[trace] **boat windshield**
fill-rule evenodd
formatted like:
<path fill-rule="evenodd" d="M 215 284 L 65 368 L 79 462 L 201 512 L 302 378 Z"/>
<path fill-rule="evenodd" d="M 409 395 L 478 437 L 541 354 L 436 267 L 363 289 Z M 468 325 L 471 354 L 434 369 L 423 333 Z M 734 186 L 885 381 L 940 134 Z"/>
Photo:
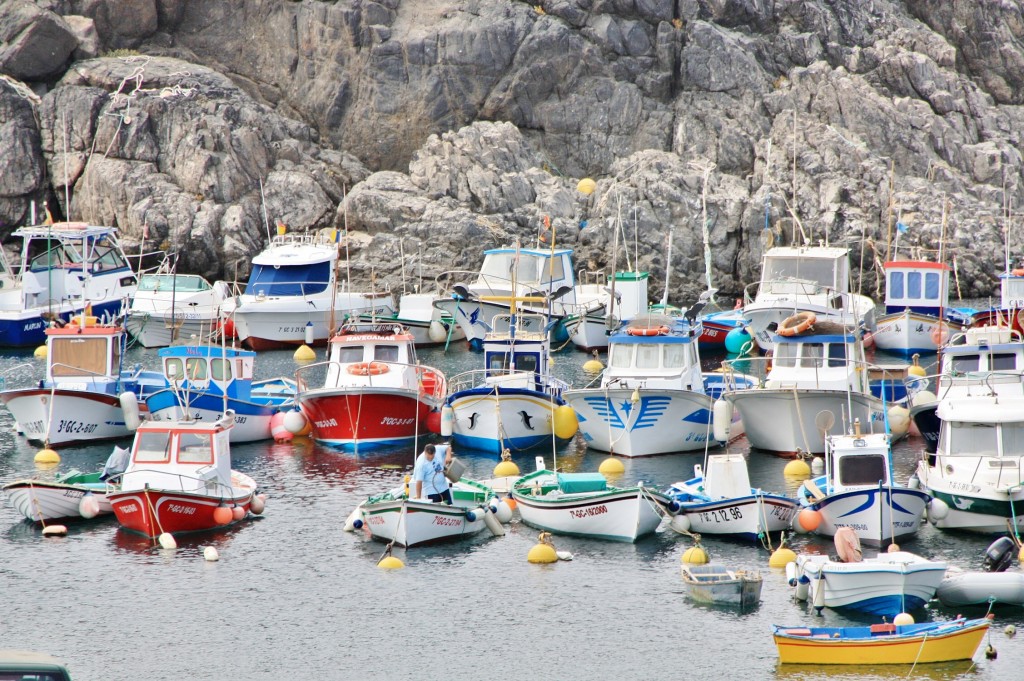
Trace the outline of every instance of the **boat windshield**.
<path fill-rule="evenodd" d="M 170 431 L 139 432 L 136 442 L 134 461 L 140 463 L 169 463 Z"/>
<path fill-rule="evenodd" d="M 212 433 L 191 433 L 181 432 L 179 438 L 177 461 L 183 464 L 213 464 L 213 446 Z"/>
<path fill-rule="evenodd" d="M 765 257 L 762 281 L 800 280 L 814 282 L 821 286 L 835 288 L 836 282 L 835 261 L 826 259 L 786 258 L 772 257 Z"/>
<path fill-rule="evenodd" d="M 255 265 L 246 286 L 245 294 L 252 295 L 281 296 L 295 296 L 316 294 L 326 291 L 330 281 L 331 262 L 322 262 L 309 265 L 276 266 L 270 265 Z"/>
<path fill-rule="evenodd" d="M 841 485 L 847 486 L 884 484 L 888 483 L 887 463 L 884 455 L 871 456 L 863 455 L 842 457 L 839 461 L 838 479 Z"/>
<path fill-rule="evenodd" d="M 395 345 L 377 345 L 374 349 L 374 359 L 378 361 L 389 362 L 396 362 L 399 358 L 399 348 Z"/>
<path fill-rule="evenodd" d="M 776 345 L 773 362 L 775 366 L 792 368 L 799 367 L 805 368 L 842 367 L 847 364 L 847 348 L 845 343 L 806 343 L 781 343 Z"/>
<path fill-rule="evenodd" d="M 522 253 L 518 254 L 518 267 L 516 267 L 517 254 L 513 252 L 503 252 L 486 254 L 480 272 L 480 281 L 485 284 L 489 281 L 508 282 L 515 278 L 518 284 L 537 284 L 540 280 L 541 259 L 535 255 Z M 544 275 L 548 274 L 545 270 Z"/>
<path fill-rule="evenodd" d="M 139 291 L 168 292 L 174 291 L 183 292 L 198 292 L 212 289 L 211 285 L 203 278 L 195 275 L 177 275 L 164 274 L 160 275 L 144 275 L 139 284 Z"/>
<path fill-rule="evenodd" d="M 986 423 L 976 423 L 954 422 L 948 430 L 948 441 L 947 454 L 955 456 L 998 456 L 998 430 L 996 424 Z M 1021 438 L 1018 434 L 1018 443 Z"/>

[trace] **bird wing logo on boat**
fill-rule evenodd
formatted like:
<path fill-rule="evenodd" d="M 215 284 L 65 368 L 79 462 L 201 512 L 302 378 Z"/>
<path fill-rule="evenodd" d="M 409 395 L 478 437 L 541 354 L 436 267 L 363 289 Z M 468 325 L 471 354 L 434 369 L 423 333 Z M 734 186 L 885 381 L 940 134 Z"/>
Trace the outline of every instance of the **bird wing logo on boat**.
<path fill-rule="evenodd" d="M 865 495 L 865 499 L 863 503 L 857 507 L 837 517 L 842 518 L 861 513 L 875 506 L 875 497 L 878 492 L 876 488 L 859 490 L 851 494 L 841 496 L 858 496 L 861 494 Z M 897 497 L 890 490 L 882 489 L 882 498 L 879 503 L 885 503 L 884 497 L 889 497 L 890 513 L 900 513 L 911 516 L 911 512 L 897 502 Z"/>
<path fill-rule="evenodd" d="M 588 397 L 583 400 L 591 407 L 598 418 L 607 423 L 613 428 L 618 429 L 624 429 L 624 424 L 621 417 L 615 408 L 610 399 L 603 397 Z"/>
<path fill-rule="evenodd" d="M 597 417 L 615 429 L 627 429 L 625 421 L 630 419 L 634 409 L 637 409 L 636 416 L 628 430 L 648 428 L 655 426 L 668 408 L 672 398 L 664 397 L 641 396 L 639 403 L 634 404 L 629 400 L 624 400 L 618 409 L 611 399 L 603 397 L 589 397 L 584 400 L 593 410 Z"/>

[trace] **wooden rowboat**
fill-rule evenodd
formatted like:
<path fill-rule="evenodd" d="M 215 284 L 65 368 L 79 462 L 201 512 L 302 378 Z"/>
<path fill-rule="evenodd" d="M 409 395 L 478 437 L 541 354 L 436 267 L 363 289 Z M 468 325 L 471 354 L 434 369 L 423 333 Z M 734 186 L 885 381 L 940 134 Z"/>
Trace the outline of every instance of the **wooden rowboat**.
<path fill-rule="evenodd" d="M 991 623 L 990 618 L 972 619 L 959 618 L 951 621 L 900 625 L 889 623 L 858 627 L 789 627 L 773 625 L 773 635 L 782 663 L 818 664 L 913 664 L 972 659 Z"/>

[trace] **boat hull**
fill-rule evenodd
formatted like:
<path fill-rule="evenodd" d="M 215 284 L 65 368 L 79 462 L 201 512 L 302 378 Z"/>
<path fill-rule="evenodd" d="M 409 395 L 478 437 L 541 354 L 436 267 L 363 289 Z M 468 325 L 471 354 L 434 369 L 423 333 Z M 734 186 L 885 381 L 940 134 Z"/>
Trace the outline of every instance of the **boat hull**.
<path fill-rule="evenodd" d="M 361 386 L 352 388 L 314 389 L 298 393 L 297 402 L 312 427 L 311 435 L 316 441 L 348 451 L 365 451 L 404 444 L 428 432 L 425 425 L 427 414 L 438 405 L 435 399 L 423 392 L 400 388 L 376 388 Z"/>
<path fill-rule="evenodd" d="M 826 556 L 802 554 L 797 559 L 797 572 L 809 580 L 807 597 L 816 607 L 847 608 L 875 615 L 890 617 L 922 607 L 933 597 L 945 574 L 946 564 L 938 561 L 926 561 L 906 552 L 881 553 L 877 558 L 850 563 L 834 562 Z"/>
<path fill-rule="evenodd" d="M 232 507 L 241 507 L 246 515 L 256 490 L 255 482 L 245 475 L 232 470 L 232 494 L 223 497 L 179 491 L 148 488 L 137 490 L 121 490 L 108 495 L 111 505 L 120 525 L 126 529 L 151 538 L 166 532 L 172 534 L 207 531 L 238 522 L 234 520 L 226 524 L 219 523 L 215 517 L 215 511 L 222 504 Z"/>
<path fill-rule="evenodd" d="M 366 527 L 374 539 L 395 544 L 408 548 L 460 539 L 476 534 L 484 528 L 483 512 L 479 506 L 475 509 L 421 500 L 400 499 L 386 502 L 363 504 L 362 515 Z M 468 519 L 472 513 L 474 520 Z"/>
<path fill-rule="evenodd" d="M 814 532 L 819 535 L 834 536 L 839 529 L 845 527 L 853 529 L 862 544 L 870 546 L 883 546 L 913 537 L 919 530 L 930 496 L 926 493 L 916 489 L 884 486 L 880 488 L 866 488 L 829 495 L 806 506 L 821 513 L 821 522 Z"/>
<path fill-rule="evenodd" d="M 523 522 L 530 526 L 556 534 L 632 542 L 655 531 L 662 520 L 660 509 L 668 505 L 668 499 L 657 493 L 641 487 L 613 491 L 577 494 L 566 494 L 556 498 L 528 495 L 513 489 L 512 494 Z"/>
<path fill-rule="evenodd" d="M 629 457 L 639 457 L 705 449 L 710 441 L 712 447 L 719 444 L 714 440 L 712 423 L 714 400 L 710 397 L 693 391 L 660 389 L 639 391 L 639 402 L 633 403 L 634 390 L 624 388 L 571 390 L 563 393 L 562 397 L 577 413 L 581 435 L 590 448 Z M 741 436 L 745 430 L 738 410 L 733 410 L 732 425 L 729 434 L 734 438 Z"/>
<path fill-rule="evenodd" d="M 61 447 L 79 443 L 126 438 L 131 434 L 126 425 L 123 411 L 117 396 L 112 394 L 82 390 L 32 388 L 0 392 L 0 397 L 14 416 L 19 428 L 30 441 L 47 444 L 51 447 Z"/>
<path fill-rule="evenodd" d="M 276 405 L 263 405 L 232 398 L 226 400 L 227 408 L 234 412 L 235 425 L 230 431 L 230 441 L 234 443 L 257 441 L 271 438 L 271 419 L 281 408 Z M 222 395 L 207 394 L 191 395 L 187 412 L 190 419 L 195 421 L 215 423 L 225 414 L 225 401 Z M 147 405 L 153 419 L 157 421 L 176 421 L 185 418 L 185 412 L 173 390 L 165 390 L 156 393 L 147 399 Z"/>
<path fill-rule="evenodd" d="M 1016 572 L 997 572 L 971 571 L 948 576 L 939 586 L 935 595 L 945 607 L 959 607 L 971 605 L 986 605 L 991 602 L 1024 606 L 1024 573 Z"/>
<path fill-rule="evenodd" d="M 251 349 L 258 351 L 306 345 L 307 333 L 311 334 L 314 345 L 325 345 L 332 328 L 337 328 L 344 320 L 347 315 L 363 312 L 372 312 L 381 317 L 390 317 L 394 312 L 389 296 L 384 303 L 380 298 L 360 293 L 343 293 L 339 292 L 332 308 L 330 299 L 318 298 L 285 297 L 269 298 L 262 301 L 250 296 L 242 296 L 241 301 L 234 309 L 232 315 L 237 336 L 242 343 Z M 307 326 L 312 328 L 307 332 Z"/>
<path fill-rule="evenodd" d="M 919 461 L 917 473 L 922 489 L 944 504 L 947 510 L 941 518 L 929 507 L 929 522 L 940 529 L 965 531 L 987 534 L 1005 533 L 1015 517 L 1018 531 L 1024 530 L 1024 516 L 1019 512 L 1024 506 L 1024 488 L 1018 487 L 1008 491 L 998 491 L 997 485 L 1007 486 L 1005 481 L 1001 483 L 974 477 L 969 472 L 976 470 L 974 457 L 949 457 L 961 460 L 951 466 L 954 475 L 944 475 L 944 463 L 940 460 L 936 466 L 929 466 L 927 460 Z M 962 471 L 964 476 L 957 476 Z"/>
<path fill-rule="evenodd" d="M 169 316 L 158 312 L 131 312 L 125 321 L 125 328 L 144 348 L 165 347 L 178 341 L 193 339 L 205 340 L 214 335 L 219 327 L 219 308 L 205 313 L 191 311 L 175 314 L 173 325 Z"/>
<path fill-rule="evenodd" d="M 65 321 L 82 312 L 83 308 L 80 299 L 78 304 L 67 303 L 50 306 L 11 310 L 0 309 L 0 347 L 32 347 L 41 345 L 46 342 L 45 330 L 49 324 L 42 316 L 43 314 L 52 315 Z M 98 300 L 91 303 L 91 312 L 92 316 L 115 318 L 122 309 L 122 299 L 104 301 Z"/>
<path fill-rule="evenodd" d="M 8 498 L 9 504 L 27 519 L 33 522 L 48 521 L 58 519 L 82 519 L 80 503 L 86 494 L 91 494 L 97 502 L 98 515 L 112 514 L 112 508 L 107 497 L 107 484 L 101 483 L 84 485 L 34 480 L 24 480 L 10 483 L 4 486 L 4 491 Z"/>
<path fill-rule="evenodd" d="M 889 353 L 909 357 L 915 354 L 933 354 L 937 352 L 936 339 L 949 338 L 961 329 L 960 325 L 941 320 L 936 316 L 908 310 L 884 315 L 878 319 L 876 328 L 872 335 L 876 347 Z"/>
<path fill-rule="evenodd" d="M 689 520 L 690 531 L 700 534 L 719 535 L 727 535 L 750 540 L 757 540 L 765 533 L 777 533 L 789 530 L 798 505 L 795 500 L 768 494 L 761 494 L 744 497 L 702 502 L 681 502 L 678 514 L 686 516 Z"/>
<path fill-rule="evenodd" d="M 739 571 L 734 573 L 704 574 L 697 570 L 698 566 L 683 569 L 683 580 L 687 587 L 688 598 L 701 603 L 731 605 L 746 608 L 755 606 L 760 602 L 763 580 L 759 574 L 749 574 Z"/>
<path fill-rule="evenodd" d="M 522 388 L 481 387 L 458 391 L 449 396 L 448 403 L 454 412 L 453 439 L 457 445 L 477 450 L 499 454 L 506 448 L 514 453 L 542 446 L 551 446 L 553 441 L 560 445 L 569 441 L 553 436 L 553 412 L 560 404 L 558 399 L 546 393 Z"/>
<path fill-rule="evenodd" d="M 477 349 L 482 348 L 485 336 L 490 332 L 494 315 L 509 315 L 510 309 L 508 305 L 477 300 L 469 301 L 450 298 L 435 299 L 434 305 L 455 320 L 472 348 Z M 551 330 L 553 341 L 564 341 L 568 339 L 568 332 L 563 324 L 558 323 L 564 320 L 564 315 L 556 314 L 549 315 L 546 310 L 538 310 L 520 306 L 520 310 L 526 312 L 532 311 L 544 316 L 545 319 L 555 323 Z M 519 329 L 525 331 L 537 331 L 542 329 L 524 326 Z M 560 331 L 564 338 L 560 337 L 556 329 Z M 530 320 L 528 315 L 525 319 Z"/>

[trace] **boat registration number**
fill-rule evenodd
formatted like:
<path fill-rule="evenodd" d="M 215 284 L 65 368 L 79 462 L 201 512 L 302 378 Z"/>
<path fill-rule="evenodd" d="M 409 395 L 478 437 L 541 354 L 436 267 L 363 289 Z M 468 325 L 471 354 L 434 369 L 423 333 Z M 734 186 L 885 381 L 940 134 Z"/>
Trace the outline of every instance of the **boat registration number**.
<path fill-rule="evenodd" d="M 174 513 L 185 515 L 191 515 L 195 514 L 196 510 L 194 507 L 190 507 L 177 504 L 168 504 L 168 510 Z"/>
<path fill-rule="evenodd" d="M 306 327 L 302 326 L 282 326 L 278 328 L 278 332 L 284 334 L 299 334 L 304 333 Z"/>
<path fill-rule="evenodd" d="M 699 513 L 700 519 L 704 522 L 728 522 L 742 518 L 742 511 L 736 506 Z"/>
<path fill-rule="evenodd" d="M 328 427 L 337 426 L 336 420 L 332 418 L 328 419 L 320 420 L 314 422 L 315 426 L 322 429 Z"/>
<path fill-rule="evenodd" d="M 461 519 L 457 518 L 442 517 L 436 516 L 434 519 L 434 524 L 442 526 L 457 526 L 461 525 Z"/>
<path fill-rule="evenodd" d="M 62 433 L 87 434 L 93 433 L 99 426 L 95 423 L 86 423 L 73 420 L 60 420 L 58 425 L 57 432 Z"/>
<path fill-rule="evenodd" d="M 795 511 L 795 508 L 777 506 L 773 506 L 770 511 L 769 515 L 776 517 L 784 521 L 788 521 L 793 515 Z"/>
<path fill-rule="evenodd" d="M 604 514 L 608 513 L 608 509 L 606 505 L 602 504 L 580 509 L 571 509 L 569 512 L 572 517 L 579 519 Z"/>

